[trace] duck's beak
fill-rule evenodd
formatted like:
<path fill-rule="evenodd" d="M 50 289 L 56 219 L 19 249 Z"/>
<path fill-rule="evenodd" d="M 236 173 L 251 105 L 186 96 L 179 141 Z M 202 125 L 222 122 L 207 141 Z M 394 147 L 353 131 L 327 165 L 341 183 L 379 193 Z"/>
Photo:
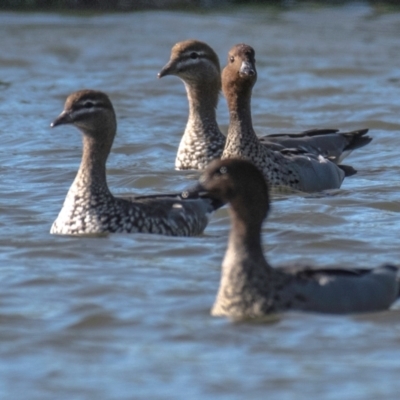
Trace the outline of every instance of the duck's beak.
<path fill-rule="evenodd" d="M 158 74 L 158 78 L 161 78 L 168 75 L 172 75 L 176 74 L 176 66 L 175 62 L 171 61 L 169 61 L 160 71 Z"/>
<path fill-rule="evenodd" d="M 243 61 L 240 68 L 239 72 L 241 75 L 250 76 L 254 76 L 256 72 L 254 67 L 251 62 L 247 61 Z"/>
<path fill-rule="evenodd" d="M 182 197 L 187 199 L 192 198 L 198 198 L 207 195 L 207 192 L 200 182 L 198 182 L 198 183 L 194 185 L 182 192 Z"/>
<path fill-rule="evenodd" d="M 216 210 L 220 208 L 226 204 L 225 202 L 209 193 L 199 181 L 198 183 L 183 192 L 182 193 L 181 195 L 183 199 L 206 199 L 211 202 L 213 209 Z"/>
<path fill-rule="evenodd" d="M 49 126 L 53 128 L 60 125 L 69 124 L 73 122 L 71 117 L 70 113 L 64 110 Z"/>

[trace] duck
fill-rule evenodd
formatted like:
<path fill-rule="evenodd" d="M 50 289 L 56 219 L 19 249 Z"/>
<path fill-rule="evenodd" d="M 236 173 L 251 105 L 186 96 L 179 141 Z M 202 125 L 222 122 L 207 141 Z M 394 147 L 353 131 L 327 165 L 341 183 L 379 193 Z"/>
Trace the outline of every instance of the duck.
<path fill-rule="evenodd" d="M 214 50 L 205 43 L 195 40 L 187 40 L 176 44 L 172 47 L 170 60 L 161 70 L 158 74 L 158 79 L 168 75 L 177 75 L 183 82 L 186 89 L 189 106 L 189 115 L 185 130 L 179 145 L 175 161 L 175 168 L 179 170 L 193 169 L 202 170 L 214 159 L 221 157 L 226 138 L 221 132 L 217 123 L 216 113 L 221 85 L 220 66 L 218 57 Z"/>
<path fill-rule="evenodd" d="M 112 147 L 117 128 L 116 115 L 112 104 L 107 94 L 98 90 L 85 89 L 74 92 L 67 97 L 63 111 L 51 124 L 51 128 L 69 124 L 73 125 L 81 131 L 83 139 L 83 154 L 78 172 L 68 192 L 60 212 L 51 227 L 50 233 L 62 235 L 92 235 L 108 233 L 143 233 L 160 234 L 174 236 L 190 236 L 202 234 L 212 213 L 222 205 L 207 196 L 199 197 L 193 196 L 190 191 L 186 191 L 181 194 L 165 194 L 124 198 L 114 197 L 108 186 L 106 176 L 106 162 Z"/>
<path fill-rule="evenodd" d="M 199 180 L 197 191 L 206 193 L 228 204 L 231 224 L 227 248 L 223 261 L 219 288 L 211 313 L 214 316 L 242 319 L 262 318 L 292 310 L 331 314 L 347 314 L 379 311 L 388 309 L 398 298 L 400 293 L 399 266 L 388 264 L 371 269 L 363 268 L 321 268 L 310 266 L 292 265 L 272 268 L 263 254 L 261 236 L 262 225 L 268 214 L 270 207 L 269 187 L 262 172 L 253 164 L 247 160 L 231 158 L 213 161 L 202 174 Z"/>
<path fill-rule="evenodd" d="M 291 149 L 277 150 L 261 142 L 256 135 L 252 125 L 251 106 L 251 93 L 257 79 L 257 73 L 255 65 L 255 50 L 247 44 L 239 44 L 232 47 L 228 55 L 228 62 L 222 72 L 222 89 L 227 102 L 230 118 L 226 142 L 221 158 L 240 158 L 252 161 L 263 173 L 269 184 L 279 189 L 289 189 L 302 192 L 320 192 L 326 190 L 340 188 L 345 177 L 355 174 L 356 170 L 350 166 L 338 165 L 323 156 L 310 153 L 299 148 Z"/>
<path fill-rule="evenodd" d="M 175 168 L 179 170 L 192 169 L 202 170 L 214 159 L 221 157 L 225 144 L 226 138 L 221 131 L 217 123 L 216 114 L 221 86 L 221 71 L 219 58 L 216 53 L 208 44 L 198 40 L 191 39 L 176 43 L 171 50 L 170 59 L 158 74 L 159 79 L 166 76 L 178 76 L 183 82 L 186 89 L 189 108 L 189 114 L 185 130 L 179 145 L 175 161 Z M 342 132 L 337 129 L 319 129 L 307 130 L 296 134 L 284 133 L 272 134 L 260 137 L 260 140 L 271 148 L 277 150 L 292 148 L 322 156 L 339 165 L 354 150 L 371 142 L 372 138 L 367 135 L 369 129 L 362 129 L 346 132 Z"/>

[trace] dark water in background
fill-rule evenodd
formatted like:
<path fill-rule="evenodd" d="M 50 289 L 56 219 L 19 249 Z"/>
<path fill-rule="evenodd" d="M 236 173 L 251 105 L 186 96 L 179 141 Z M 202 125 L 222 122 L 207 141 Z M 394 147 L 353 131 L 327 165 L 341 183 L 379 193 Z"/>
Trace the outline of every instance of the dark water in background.
<path fill-rule="evenodd" d="M 173 171 L 175 154 L 188 114 L 183 84 L 174 76 L 156 80 L 156 74 L 168 59 L 171 46 L 178 41 L 193 37 L 206 41 L 219 53 L 223 66 L 230 46 L 243 41 L 255 47 L 259 77 L 253 96 L 253 121 L 259 134 L 319 127 L 370 128 L 375 141 L 346 159 L 360 172 L 344 182 L 343 187 L 327 196 L 276 198 L 268 224 L 264 228 L 265 248 L 273 265 L 300 260 L 323 266 L 336 265 L 376 266 L 387 261 L 399 262 L 400 198 L 399 170 L 400 122 L 400 13 L 382 14 L 365 5 L 331 8 L 306 8 L 283 12 L 264 9 L 232 9 L 230 13 L 195 14 L 150 12 L 87 17 L 37 14 L 0 14 L 0 129 L 2 140 L 0 151 L 0 260 L 0 399 L 202 399 L 206 398 L 253 399 L 356 399 L 397 398 L 400 388 L 400 309 L 372 315 L 336 317 L 290 313 L 267 325 L 235 324 L 208 316 L 216 293 L 229 223 L 226 210 L 220 210 L 202 237 L 188 239 L 141 235 L 116 235 L 104 238 L 73 238 L 52 236 L 48 233 L 80 162 L 81 136 L 74 127 L 49 128 L 49 124 L 60 112 L 67 94 L 83 87 L 105 90 L 115 104 L 120 129 L 108 164 L 109 184 L 115 193 L 151 193 L 181 189 L 191 183 L 197 173 Z M 222 98 L 218 118 L 224 130 L 227 125 L 227 109 Z"/>

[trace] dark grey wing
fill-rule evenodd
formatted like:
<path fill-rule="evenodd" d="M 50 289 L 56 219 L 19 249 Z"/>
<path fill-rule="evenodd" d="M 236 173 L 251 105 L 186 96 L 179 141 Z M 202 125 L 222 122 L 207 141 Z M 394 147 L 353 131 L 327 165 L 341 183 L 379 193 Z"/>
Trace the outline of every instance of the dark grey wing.
<path fill-rule="evenodd" d="M 295 148 L 310 153 L 323 156 L 338 164 L 346 157 L 350 154 L 352 150 L 362 147 L 371 142 L 372 138 L 366 135 L 369 129 L 364 129 L 345 132 L 341 132 L 336 129 L 314 129 L 295 134 L 277 134 L 265 136 L 259 139 L 261 142 L 275 150 L 286 148 Z"/>
<path fill-rule="evenodd" d="M 364 268 L 321 268 L 294 266 L 282 268 L 282 272 L 289 278 L 288 289 L 292 293 L 296 308 L 303 310 L 330 313 L 353 313 L 379 311 L 387 309 L 400 295 L 399 267 L 394 265 L 384 265 L 379 267 L 370 269 Z"/>
<path fill-rule="evenodd" d="M 203 191 L 198 189 L 197 185 L 181 192 L 158 194 L 139 196 L 120 196 L 123 198 L 130 201 L 134 201 L 161 200 L 166 199 L 179 201 L 198 200 L 202 200 L 210 205 L 210 212 L 215 211 L 220 208 L 225 204 L 221 200 L 214 198 L 208 194 Z"/>

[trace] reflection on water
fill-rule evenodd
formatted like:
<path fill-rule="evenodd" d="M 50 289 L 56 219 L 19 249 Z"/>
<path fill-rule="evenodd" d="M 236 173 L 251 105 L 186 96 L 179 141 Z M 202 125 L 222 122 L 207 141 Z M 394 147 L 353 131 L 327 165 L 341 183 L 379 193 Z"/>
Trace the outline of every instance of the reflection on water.
<path fill-rule="evenodd" d="M 80 133 L 70 126 L 52 132 L 48 124 L 60 113 L 67 93 L 86 87 L 107 91 L 114 103 L 119 121 L 118 135 L 109 162 L 109 185 L 115 193 L 150 193 L 182 189 L 194 180 L 198 173 L 173 171 L 175 152 L 188 115 L 184 87 L 177 78 L 156 79 L 156 74 L 168 59 L 171 46 L 182 39 L 197 38 L 214 46 L 224 65 L 227 51 L 235 43 L 246 42 L 255 47 L 259 76 L 252 101 L 254 126 L 259 134 L 323 127 L 350 129 L 369 127 L 374 140 L 370 145 L 353 153 L 346 161 L 360 171 L 345 181 L 341 189 L 322 195 L 276 196 L 269 222 L 264 229 L 265 250 L 271 263 L 277 266 L 298 260 L 324 266 L 337 265 L 375 266 L 388 261 L 398 262 L 400 221 L 398 149 L 400 124 L 400 14 L 378 14 L 365 5 L 330 8 L 304 8 L 283 12 L 260 9 L 235 9 L 225 14 L 145 13 L 78 17 L 46 14 L 0 14 L 1 51 L 0 58 L 0 127 L 2 138 L 0 171 L 1 277 L 0 306 L 1 379 L 0 397 L 17 399 L 206 398 L 279 398 L 344 398 L 361 399 L 396 398 L 400 388 L 399 310 L 357 317 L 335 317 L 290 313 L 269 324 L 237 324 L 208 316 L 216 293 L 229 223 L 226 209 L 219 211 L 202 238 L 171 238 L 143 235 L 117 235 L 100 238 L 52 237 L 48 232 L 80 162 Z M 227 110 L 221 98 L 218 114 L 222 130 L 227 130 Z"/>

